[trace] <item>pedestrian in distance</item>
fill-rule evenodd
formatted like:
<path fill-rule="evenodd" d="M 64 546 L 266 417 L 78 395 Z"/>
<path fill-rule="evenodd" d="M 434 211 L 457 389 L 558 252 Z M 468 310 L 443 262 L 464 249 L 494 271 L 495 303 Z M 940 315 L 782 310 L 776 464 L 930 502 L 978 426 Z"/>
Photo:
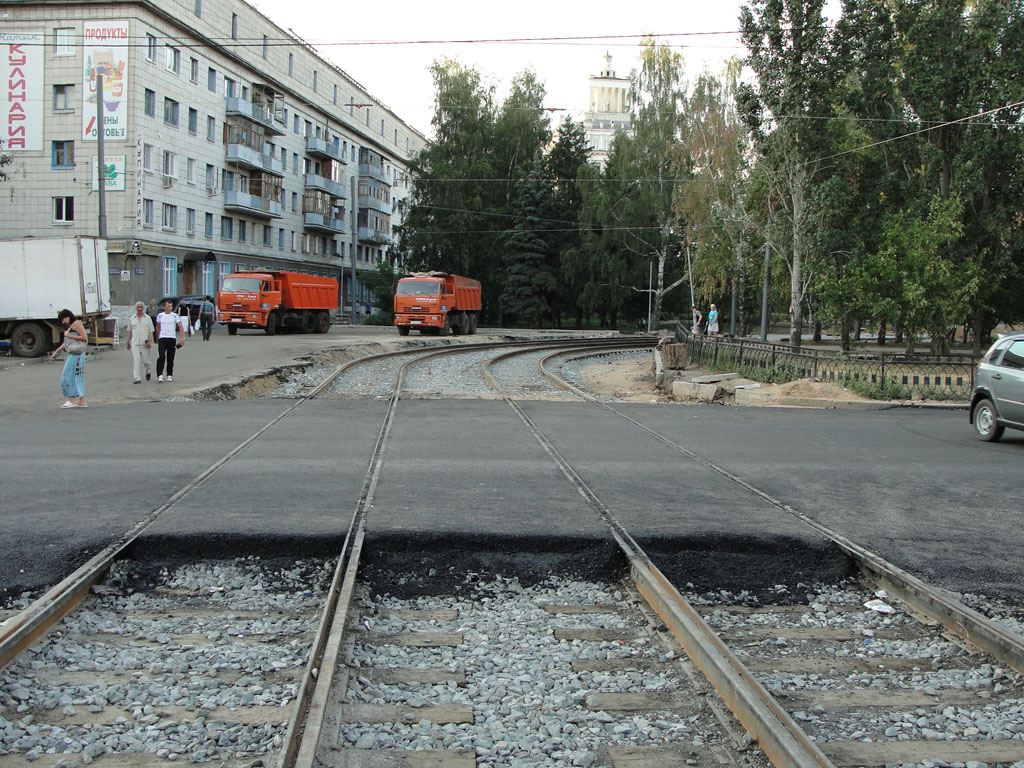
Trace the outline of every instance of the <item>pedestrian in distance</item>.
<path fill-rule="evenodd" d="M 712 336 L 717 336 L 719 332 L 719 313 L 715 304 L 711 304 L 709 313 L 708 314 L 708 334 Z"/>
<path fill-rule="evenodd" d="M 135 313 L 129 318 L 127 348 L 131 352 L 133 361 L 133 383 L 137 384 L 141 383 L 141 376 L 144 368 L 146 381 L 151 380 L 151 361 L 150 361 L 154 328 L 153 322 L 145 311 L 145 306 L 142 301 L 137 301 L 135 305 Z"/>
<path fill-rule="evenodd" d="M 701 327 L 703 320 L 703 314 L 696 305 L 692 305 L 692 333 L 695 335 L 699 335 L 701 331 Z"/>
<path fill-rule="evenodd" d="M 157 315 L 157 329 L 158 356 L 156 369 L 158 382 L 164 382 L 163 374 L 166 361 L 167 382 L 173 381 L 174 366 L 176 351 L 185 345 L 185 324 L 188 320 L 183 318 L 173 311 L 173 303 L 170 299 L 164 302 L 164 311 Z"/>
<path fill-rule="evenodd" d="M 155 298 L 151 298 L 146 312 L 151 319 L 154 330 L 156 329 L 156 318 L 160 311 L 157 305 Z"/>
<path fill-rule="evenodd" d="M 205 296 L 200 308 L 200 324 L 203 341 L 208 341 L 212 333 L 212 324 L 215 318 L 215 306 L 211 296 Z"/>
<path fill-rule="evenodd" d="M 67 354 L 61 380 L 62 393 L 67 398 L 60 408 L 87 407 L 84 390 L 85 359 L 87 348 L 87 335 L 83 324 L 69 308 L 59 311 L 58 320 L 65 326 L 63 343 L 50 354 L 51 360 L 62 350 Z"/>

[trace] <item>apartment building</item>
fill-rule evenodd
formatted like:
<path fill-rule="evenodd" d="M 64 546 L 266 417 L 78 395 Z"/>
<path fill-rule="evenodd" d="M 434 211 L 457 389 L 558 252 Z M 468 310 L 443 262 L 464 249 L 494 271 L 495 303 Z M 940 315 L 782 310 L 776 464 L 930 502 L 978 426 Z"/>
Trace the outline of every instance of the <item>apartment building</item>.
<path fill-rule="evenodd" d="M 115 308 L 162 295 L 213 294 L 225 273 L 254 269 L 286 269 L 334 277 L 342 284 L 345 304 L 367 300 L 358 272 L 373 269 L 385 257 L 410 184 L 408 159 L 422 148 L 425 138 L 374 97 L 352 77 L 242 0 L 114 0 L 110 1 L 16 0 L 1 3 L 0 64 L 3 68 L 0 140 L 13 161 L 6 169 L 11 179 L 0 187 L 0 238 L 99 234 L 99 176 L 103 176 L 113 304 Z M 102 113 L 104 173 L 99 174 L 99 118 Z"/>
<path fill-rule="evenodd" d="M 589 78 L 589 88 L 588 109 L 582 116 L 582 123 L 588 143 L 592 149 L 591 160 L 603 167 L 607 161 L 613 139 L 618 131 L 632 132 L 632 127 L 629 94 L 631 82 L 630 78 L 618 77 L 612 66 L 612 56 L 606 53 L 604 67 L 598 75 L 594 75 Z"/>

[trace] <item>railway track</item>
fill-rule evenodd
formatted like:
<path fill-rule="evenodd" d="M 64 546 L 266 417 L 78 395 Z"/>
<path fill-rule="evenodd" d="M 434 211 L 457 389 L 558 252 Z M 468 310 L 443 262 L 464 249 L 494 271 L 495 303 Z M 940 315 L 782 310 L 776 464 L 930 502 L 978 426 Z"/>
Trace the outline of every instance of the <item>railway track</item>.
<path fill-rule="evenodd" d="M 140 765 L 174 759 L 215 759 L 226 765 L 759 765 L 766 754 L 776 766 L 923 764 L 925 760 L 1002 765 L 1024 760 L 1021 732 L 1021 639 L 818 525 L 865 573 L 863 586 L 786 595 L 776 604 L 729 594 L 686 594 L 666 577 L 518 402 L 531 388 L 503 372 L 499 345 L 468 345 L 450 350 L 375 357 L 345 365 L 171 498 L 156 514 L 163 513 L 307 400 L 327 392 L 359 367 L 395 358 L 395 384 L 340 556 L 331 573 L 316 563 L 270 565 L 276 583 L 281 607 L 273 621 L 253 632 L 256 609 L 223 605 L 215 583 L 191 582 L 182 594 L 177 571 L 157 587 L 110 570 L 145 524 L 0 629 L 0 654 L 5 663 L 33 644 L 98 582 L 102 587 L 59 630 L 5 672 L 6 724 L 20 732 L 63 728 L 94 736 L 62 753 L 31 752 L 30 741 L 17 741 L 0 765 L 57 764 L 62 760 Z M 461 364 L 459 378 L 479 376 L 510 405 L 577 492 L 603 521 L 621 551 L 620 585 L 557 581 L 523 587 L 510 577 L 455 574 L 463 593 L 438 602 L 373 593 L 359 580 L 361 557 L 389 436 L 407 381 L 420 381 L 455 351 L 482 359 Z M 69 636 L 96 645 L 118 634 L 128 632 L 138 667 L 113 664 L 113 678 L 163 674 L 220 680 L 221 698 L 185 697 L 184 704 L 140 703 L 113 717 L 119 703 L 85 694 L 51 708 L 36 681 L 84 671 L 52 648 Z M 682 455 L 737 484 L 779 512 L 813 521 L 606 404 L 600 403 Z M 596 353 L 586 345 L 561 341 L 537 363 L 551 385 L 585 400 L 588 396 L 551 370 L 552 361 Z M 226 669 L 220 641 L 259 643 L 267 653 L 267 669 Z M 133 728 L 180 734 L 143 757 L 130 751 Z M 167 670 L 144 662 L 146 645 L 181 647 L 184 658 Z M 144 623 L 165 614 L 183 619 L 168 632 Z M 111 749 L 107 727 L 127 733 L 127 749 Z M 266 704 L 240 703 L 238 690 L 257 689 Z M 528 650 L 503 664 L 502 649 L 524 641 Z M 97 690 L 115 688 L 104 669 L 94 669 Z M 242 562 L 232 564 L 260 584 L 262 569 Z M 198 661 L 206 647 L 218 648 L 209 668 Z M 120 603 L 130 603 L 136 617 L 115 618 Z M 745 737 L 724 710 L 727 706 L 750 735 Z M 874 598 L 893 613 L 864 608 Z M 557 695 L 543 693 L 550 680 L 559 680 Z M 709 679 L 725 703 L 707 695 Z M 502 383 L 515 385 L 520 394 L 506 395 Z"/>

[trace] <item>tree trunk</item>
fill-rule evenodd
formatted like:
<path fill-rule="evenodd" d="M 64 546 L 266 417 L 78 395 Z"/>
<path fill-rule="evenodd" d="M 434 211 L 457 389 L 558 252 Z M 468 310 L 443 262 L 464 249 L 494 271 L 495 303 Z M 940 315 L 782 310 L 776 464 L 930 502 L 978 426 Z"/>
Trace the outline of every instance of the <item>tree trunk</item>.
<path fill-rule="evenodd" d="M 984 329 L 984 313 L 980 306 L 975 306 L 972 311 L 971 324 L 971 328 L 973 336 L 972 347 L 972 353 L 979 356 L 982 352 L 982 342 L 987 336 Z"/>
<path fill-rule="evenodd" d="M 887 324 L 885 320 L 882 320 L 880 323 L 878 332 L 876 342 L 878 346 L 882 347 L 886 345 L 886 334 Z"/>

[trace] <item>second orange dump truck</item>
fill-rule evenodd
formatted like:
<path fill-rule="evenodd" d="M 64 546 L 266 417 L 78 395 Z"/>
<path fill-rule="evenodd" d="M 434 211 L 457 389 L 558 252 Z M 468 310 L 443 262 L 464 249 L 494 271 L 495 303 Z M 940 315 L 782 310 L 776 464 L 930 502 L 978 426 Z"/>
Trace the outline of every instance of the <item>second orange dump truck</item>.
<path fill-rule="evenodd" d="M 304 332 L 326 333 L 331 325 L 331 317 L 338 305 L 338 283 L 335 279 L 283 271 L 239 272 L 224 277 L 222 288 L 216 297 L 220 323 L 227 325 L 229 334 L 234 336 L 239 328 L 263 328 L 269 336 L 285 328 Z"/>
<path fill-rule="evenodd" d="M 401 336 L 407 335 L 412 328 L 418 329 L 422 334 L 431 333 L 446 335 L 453 333 L 472 334 L 476 332 L 481 305 L 481 285 L 479 281 L 445 272 L 426 272 L 407 275 L 398 281 L 394 302 L 395 323 Z"/>

